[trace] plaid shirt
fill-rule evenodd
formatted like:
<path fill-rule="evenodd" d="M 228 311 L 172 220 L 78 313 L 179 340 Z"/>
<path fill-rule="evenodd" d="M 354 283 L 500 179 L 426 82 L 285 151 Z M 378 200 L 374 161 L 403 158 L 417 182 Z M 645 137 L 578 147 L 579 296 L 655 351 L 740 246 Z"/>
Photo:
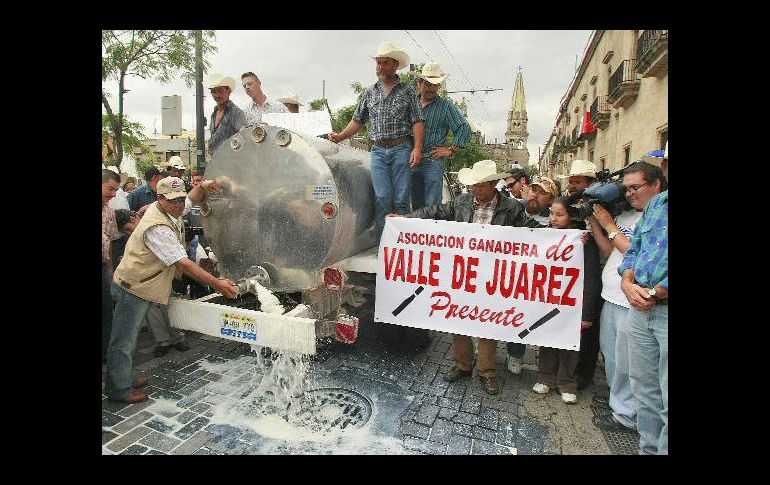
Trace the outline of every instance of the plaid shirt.
<path fill-rule="evenodd" d="M 218 106 L 213 110 L 210 121 L 210 129 L 211 135 L 209 140 L 208 153 L 213 154 L 217 147 L 223 142 L 239 131 L 242 127 L 246 125 L 246 120 L 244 112 L 239 108 L 229 99 L 223 115 L 218 125 L 215 128 Z"/>
<path fill-rule="evenodd" d="M 429 154 L 432 147 L 439 147 L 444 146 L 450 128 L 454 134 L 454 144 L 460 147 L 465 147 L 471 138 L 470 126 L 459 110 L 453 103 L 446 99 L 437 96 L 436 98 L 422 109 L 426 125 L 425 137 L 423 146 L 426 153 Z M 429 157 L 429 155 L 423 155 Z"/>
<path fill-rule="evenodd" d="M 492 200 L 486 203 L 482 203 L 474 196 L 474 213 L 472 223 L 489 224 L 491 220 L 498 202 L 498 198 L 499 194 L 496 193 Z"/>
<path fill-rule="evenodd" d="M 664 191 L 653 198 L 648 204 L 641 218 L 638 222 L 630 243 L 630 247 L 618 269 L 618 273 L 622 276 L 626 269 L 633 269 L 636 283 L 641 286 L 651 288 L 658 284 L 662 287 L 668 289 L 668 191 Z"/>
<path fill-rule="evenodd" d="M 369 87 L 361 99 L 353 116 L 353 120 L 361 124 L 365 124 L 371 116 L 371 130 L 370 135 L 373 141 L 391 140 L 407 135 L 412 135 L 412 124 L 425 120 L 415 91 L 411 85 L 398 81 L 393 87 L 389 95 L 385 97 L 383 87 L 383 82 L 379 79 L 375 84 Z"/>

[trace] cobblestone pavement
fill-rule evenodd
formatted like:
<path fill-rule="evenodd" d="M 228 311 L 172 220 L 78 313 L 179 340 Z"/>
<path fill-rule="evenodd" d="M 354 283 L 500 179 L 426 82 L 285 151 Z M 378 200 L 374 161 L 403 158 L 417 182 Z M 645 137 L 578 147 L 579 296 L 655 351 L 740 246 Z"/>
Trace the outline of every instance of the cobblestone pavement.
<path fill-rule="evenodd" d="M 318 390 L 304 395 L 301 401 L 278 401 L 287 376 L 279 376 L 277 367 L 239 343 L 188 331 L 187 340 L 192 348 L 184 353 L 173 350 L 162 358 L 153 358 L 153 341 L 150 332 L 141 332 L 134 363 L 135 370 L 149 376 L 148 401 L 130 405 L 102 399 L 102 454 L 335 454 L 637 454 L 638 435 L 632 432 L 605 433 L 592 424 L 593 415 L 608 412 L 593 403 L 592 395 L 608 393 L 600 362 L 593 385 L 578 394 L 578 404 L 565 405 L 555 391 L 543 396 L 530 391 L 536 377 L 536 348 L 527 348 L 522 375 L 513 376 L 505 367 L 505 343 L 498 344 L 498 377 L 502 392 L 494 396 L 486 394 L 477 375 L 448 384 L 441 376 L 452 367 L 451 335 L 431 331 L 431 345 L 421 351 L 392 341 L 401 328 L 376 322 L 361 326 L 359 340 L 351 346 L 333 342 L 321 348 L 314 357 L 296 365 L 307 365 L 307 389 Z M 316 406 L 312 411 L 287 417 L 293 403 L 295 409 Z M 271 404 L 253 396 L 275 397 Z M 271 389 L 267 377 L 275 382 Z"/>

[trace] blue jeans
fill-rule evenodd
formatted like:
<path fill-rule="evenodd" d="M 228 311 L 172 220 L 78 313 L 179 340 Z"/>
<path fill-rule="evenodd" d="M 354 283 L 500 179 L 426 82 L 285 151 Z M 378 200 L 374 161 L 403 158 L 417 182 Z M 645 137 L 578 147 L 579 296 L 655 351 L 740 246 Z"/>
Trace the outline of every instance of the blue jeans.
<path fill-rule="evenodd" d="M 110 292 L 111 277 L 106 264 L 102 262 L 102 360 L 106 360 L 108 345 L 110 340 L 113 315 L 113 301 Z"/>
<path fill-rule="evenodd" d="M 628 428 L 636 429 L 636 400 L 632 391 L 629 376 L 629 359 L 627 317 L 628 309 L 605 300 L 600 317 L 600 342 L 605 364 L 605 373 L 610 392 L 609 404 L 615 418 Z"/>
<path fill-rule="evenodd" d="M 124 398 L 132 389 L 132 358 L 136 347 L 139 330 L 144 319 L 151 302 L 129 293 L 114 282 L 111 287 L 112 296 L 116 301 L 111 336 L 107 356 L 105 392 L 109 398 L 119 400 Z"/>
<path fill-rule="evenodd" d="M 526 344 L 517 343 L 513 342 L 508 342 L 506 344 L 508 356 L 521 360 L 525 354 L 526 348 Z"/>
<path fill-rule="evenodd" d="M 378 233 L 378 241 L 381 237 L 385 222 L 385 216 L 390 213 L 406 214 L 410 212 L 410 182 L 411 178 L 409 160 L 413 147 L 412 143 L 403 143 L 403 144 L 387 148 L 374 145 L 371 151 L 371 175 L 376 198 L 376 221 Z"/>
<path fill-rule="evenodd" d="M 637 426 L 640 436 L 640 454 L 668 454 L 668 424 L 667 420 L 668 406 L 668 305 L 657 305 L 650 310 L 643 312 L 633 308 L 629 310 L 627 319 L 629 350 L 629 363 L 631 387 L 638 402 L 637 417 Z"/>
<path fill-rule="evenodd" d="M 420 165 L 411 169 L 411 184 L 412 210 L 441 203 L 443 191 L 443 178 L 444 166 L 443 159 L 436 160 L 428 158 L 423 158 Z"/>

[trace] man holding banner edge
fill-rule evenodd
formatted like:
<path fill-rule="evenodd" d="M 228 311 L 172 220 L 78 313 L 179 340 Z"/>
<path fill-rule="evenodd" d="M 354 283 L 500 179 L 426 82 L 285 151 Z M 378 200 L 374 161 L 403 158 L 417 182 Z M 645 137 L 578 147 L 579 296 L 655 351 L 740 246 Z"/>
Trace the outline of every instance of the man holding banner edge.
<path fill-rule="evenodd" d="M 407 214 L 403 217 L 441 220 L 521 227 L 540 227 L 537 222 L 526 215 L 522 205 L 507 197 L 501 197 L 495 188 L 496 182 L 509 176 L 508 172 L 498 173 L 496 163 L 492 160 L 482 160 L 475 163 L 472 168 L 463 168 L 458 173 L 458 180 L 465 185 L 473 187 L 473 193 L 462 194 L 449 202 L 426 207 Z M 478 373 L 488 394 L 498 394 L 500 390 L 496 377 L 496 340 L 479 338 L 478 353 Z M 473 350 L 472 337 L 455 334 L 453 348 L 454 367 L 444 376 L 444 380 L 451 382 L 472 375 L 473 361 Z M 390 214 L 389 217 L 401 217 L 397 214 Z"/>

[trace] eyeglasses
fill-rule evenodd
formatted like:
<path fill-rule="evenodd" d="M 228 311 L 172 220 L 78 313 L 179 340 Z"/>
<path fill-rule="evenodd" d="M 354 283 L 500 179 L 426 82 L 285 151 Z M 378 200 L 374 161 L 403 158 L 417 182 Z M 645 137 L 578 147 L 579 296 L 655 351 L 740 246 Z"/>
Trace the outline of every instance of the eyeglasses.
<path fill-rule="evenodd" d="M 515 183 L 510 183 L 505 186 L 509 189 L 513 189 L 518 183 L 519 182 L 513 182 Z"/>
<path fill-rule="evenodd" d="M 176 205 L 184 204 L 186 199 L 186 197 L 177 197 L 179 198 L 169 199 L 168 198 L 168 202 L 169 202 Z"/>
<path fill-rule="evenodd" d="M 634 193 L 640 189 L 642 187 L 646 185 L 650 185 L 647 183 L 642 184 L 628 185 L 627 184 L 626 188 L 629 193 Z"/>

